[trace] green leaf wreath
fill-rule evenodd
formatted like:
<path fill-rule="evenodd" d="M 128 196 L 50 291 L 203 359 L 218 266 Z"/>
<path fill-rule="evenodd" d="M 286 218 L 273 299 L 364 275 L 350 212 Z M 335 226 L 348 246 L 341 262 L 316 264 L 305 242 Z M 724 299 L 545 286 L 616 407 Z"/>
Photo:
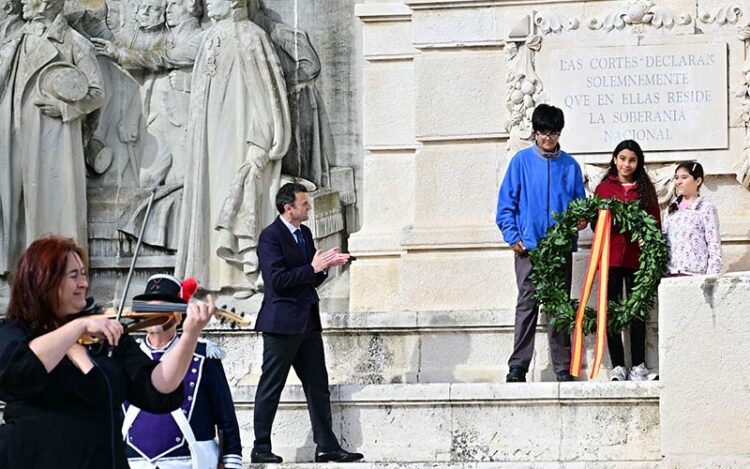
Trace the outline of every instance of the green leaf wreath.
<path fill-rule="evenodd" d="M 549 325 L 559 330 L 572 330 L 579 300 L 570 298 L 565 286 L 564 269 L 566 256 L 572 249 L 577 239 L 579 220 L 595 220 L 600 209 L 609 209 L 612 215 L 613 231 L 618 229 L 622 233 L 630 233 L 633 241 L 643 240 L 639 269 L 635 272 L 633 290 L 629 297 L 608 303 L 608 329 L 612 332 L 622 331 L 633 319 L 646 321 L 654 304 L 658 286 L 668 260 L 668 252 L 665 240 L 654 218 L 640 208 L 638 203 L 625 203 L 616 199 L 604 199 L 596 197 L 576 200 L 570 203 L 566 212 L 553 215 L 557 223 L 548 230 L 547 235 L 530 253 L 532 264 L 531 279 L 535 287 L 534 296 L 547 316 Z M 588 335 L 596 331 L 596 311 L 587 307 L 583 326 L 584 334 Z"/>

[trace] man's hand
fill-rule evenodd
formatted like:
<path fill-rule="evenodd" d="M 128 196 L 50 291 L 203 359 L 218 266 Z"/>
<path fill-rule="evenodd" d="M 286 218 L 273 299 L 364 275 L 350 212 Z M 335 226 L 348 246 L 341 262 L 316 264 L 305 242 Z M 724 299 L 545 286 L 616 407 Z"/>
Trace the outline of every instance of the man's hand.
<path fill-rule="evenodd" d="M 349 262 L 350 256 L 348 253 L 340 253 L 338 247 L 335 247 L 330 250 L 334 252 L 334 257 L 328 267 L 333 267 L 342 266 Z"/>
<path fill-rule="evenodd" d="M 526 254 L 528 252 L 523 242 L 524 241 L 519 240 L 518 242 L 514 244 L 511 248 L 515 253 L 521 256 Z"/>
<path fill-rule="evenodd" d="M 62 117 L 62 110 L 59 105 L 49 101 L 43 100 L 38 100 L 33 103 L 39 108 L 42 113 L 50 117 L 58 118 Z"/>
<path fill-rule="evenodd" d="M 247 151 L 245 157 L 245 162 L 250 163 L 258 169 L 258 172 L 256 173 L 256 177 L 260 177 L 260 172 L 266 167 L 270 160 L 268 152 L 257 146 L 251 143 L 250 144 Z"/>
<path fill-rule="evenodd" d="M 112 42 L 105 39 L 99 38 L 91 38 L 91 41 L 95 48 L 97 55 L 101 55 L 106 56 L 113 60 L 117 61 L 119 60 L 120 48 Z"/>
<path fill-rule="evenodd" d="M 311 264 L 316 274 L 330 267 L 343 266 L 349 261 L 350 255 L 345 253 L 340 253 L 338 246 L 325 251 L 318 250 L 313 259 Z"/>

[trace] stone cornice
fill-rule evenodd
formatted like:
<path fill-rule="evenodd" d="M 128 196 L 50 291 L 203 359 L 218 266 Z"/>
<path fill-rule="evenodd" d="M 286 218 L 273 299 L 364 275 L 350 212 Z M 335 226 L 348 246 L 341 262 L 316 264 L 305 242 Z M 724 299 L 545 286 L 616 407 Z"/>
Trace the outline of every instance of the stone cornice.
<path fill-rule="evenodd" d="M 412 13 L 411 9 L 402 3 L 384 3 L 370 4 L 368 3 L 355 5 L 355 14 L 362 22 L 385 22 L 410 21 Z"/>
<path fill-rule="evenodd" d="M 580 0 L 407 0 L 403 3 L 413 10 L 459 9 L 466 8 L 477 8 L 503 6 L 517 6 L 530 5 L 528 6 L 541 5 L 548 6 L 556 4 L 561 4 L 580 3 Z M 603 0 L 592 0 L 595 1 L 605 1 Z"/>

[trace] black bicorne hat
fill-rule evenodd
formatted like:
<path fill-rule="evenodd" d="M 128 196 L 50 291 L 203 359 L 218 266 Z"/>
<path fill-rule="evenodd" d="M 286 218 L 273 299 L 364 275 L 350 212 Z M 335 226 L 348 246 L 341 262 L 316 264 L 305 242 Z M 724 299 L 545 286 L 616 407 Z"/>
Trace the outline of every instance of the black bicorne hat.
<path fill-rule="evenodd" d="M 172 275 L 162 274 L 151 275 L 147 282 L 144 294 L 133 297 L 133 301 L 163 301 L 173 303 L 178 303 L 185 304 L 187 303 L 181 296 L 182 283 Z"/>

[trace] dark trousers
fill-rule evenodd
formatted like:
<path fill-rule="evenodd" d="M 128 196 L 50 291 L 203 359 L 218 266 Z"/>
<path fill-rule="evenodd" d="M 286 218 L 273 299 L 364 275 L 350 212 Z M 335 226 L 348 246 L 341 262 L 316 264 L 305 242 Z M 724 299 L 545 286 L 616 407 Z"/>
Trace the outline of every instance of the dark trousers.
<path fill-rule="evenodd" d="M 519 366 L 527 371 L 533 356 L 535 336 L 539 309 L 533 297 L 534 287 L 530 278 L 532 266 L 528 253 L 522 256 L 515 254 L 515 268 L 518 294 L 515 318 L 514 349 L 508 362 L 508 366 Z M 548 337 L 553 365 L 555 372 L 568 371 L 570 366 L 571 343 L 569 333 L 565 331 L 559 331 L 549 328 Z M 570 293 L 572 270 L 572 255 L 567 255 L 564 271 L 566 290 Z"/>
<path fill-rule="evenodd" d="M 608 301 L 616 301 L 623 297 L 623 286 L 624 288 L 626 297 L 631 294 L 634 282 L 634 276 L 635 270 L 627 268 L 612 267 L 609 269 L 608 290 Z M 644 322 L 636 319 L 630 322 L 629 327 L 630 333 L 632 366 L 636 366 L 645 362 L 645 352 L 646 326 Z M 621 333 L 615 334 L 608 332 L 608 346 L 612 367 L 621 366 L 625 366 L 623 342 Z"/>
<path fill-rule="evenodd" d="M 341 448 L 333 432 L 328 378 L 325 361 L 321 332 L 313 327 L 309 327 L 303 334 L 287 335 L 263 333 L 263 359 L 262 372 L 255 397 L 254 416 L 255 448 L 262 451 L 271 451 L 271 432 L 281 393 L 292 366 L 303 385 L 313 432 L 313 439 L 317 446 L 317 451 L 334 451 Z"/>

